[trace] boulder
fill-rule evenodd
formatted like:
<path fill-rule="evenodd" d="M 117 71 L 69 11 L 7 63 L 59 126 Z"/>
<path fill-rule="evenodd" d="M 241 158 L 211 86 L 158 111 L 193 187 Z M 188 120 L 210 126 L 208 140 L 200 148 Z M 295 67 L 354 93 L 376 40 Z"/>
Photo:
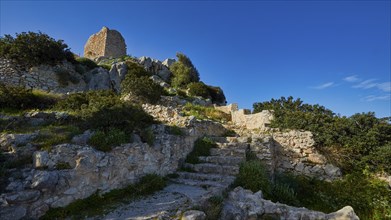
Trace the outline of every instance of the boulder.
<path fill-rule="evenodd" d="M 99 67 L 100 68 L 96 68 L 88 72 L 86 78 L 88 78 L 87 90 L 108 90 L 112 89 L 112 86 L 110 78 L 109 72 L 103 68 Z"/>
<path fill-rule="evenodd" d="M 177 61 L 174 59 L 166 58 L 168 59 L 166 59 L 161 63 L 168 68 L 174 63 Z"/>
<path fill-rule="evenodd" d="M 120 85 L 122 81 L 127 73 L 127 66 L 125 62 L 120 62 L 118 63 L 114 63 L 111 67 L 109 74 L 111 82 L 111 86 L 112 85 L 114 90 L 119 93 L 120 91 Z"/>
<path fill-rule="evenodd" d="M 274 203 L 268 200 L 263 199 L 261 191 L 253 194 L 250 190 L 246 190 L 240 187 L 238 187 L 229 193 L 229 197 L 224 203 L 220 219 L 229 220 L 244 219 L 284 219 L 297 220 L 301 219 L 314 220 L 357 220 L 359 219 L 350 206 L 345 207 L 338 211 L 333 213 L 327 214 L 321 212 L 309 210 L 305 208 L 298 208 L 278 203 Z"/>
<path fill-rule="evenodd" d="M 47 190 L 51 190 L 55 188 L 57 183 L 59 179 L 59 176 L 57 171 L 41 171 L 37 170 L 34 175 L 32 180 L 31 187 L 31 188 L 36 189 L 40 189 L 40 190 L 44 189 Z"/>
<path fill-rule="evenodd" d="M 206 214 L 204 212 L 197 210 L 191 210 L 184 212 L 182 215 L 182 216 L 181 220 L 205 220 L 206 218 Z"/>

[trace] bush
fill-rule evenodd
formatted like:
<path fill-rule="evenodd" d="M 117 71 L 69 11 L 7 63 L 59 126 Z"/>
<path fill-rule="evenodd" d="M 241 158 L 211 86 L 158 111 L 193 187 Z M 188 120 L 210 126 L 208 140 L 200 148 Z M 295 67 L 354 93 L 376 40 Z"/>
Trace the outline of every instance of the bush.
<path fill-rule="evenodd" d="M 153 82 L 154 81 L 146 76 L 137 77 L 136 75 L 131 74 L 127 74 L 121 84 L 121 91 L 123 95 L 130 95 L 131 99 L 138 102 L 145 103 L 145 102 L 153 104 L 157 103 L 160 99 L 161 95 L 163 94 L 164 90 L 161 86 Z"/>
<path fill-rule="evenodd" d="M 84 57 L 81 57 L 76 59 L 77 63 L 84 66 L 88 68 L 88 70 L 91 70 L 99 66 L 93 61 L 89 59 Z"/>
<path fill-rule="evenodd" d="M 8 59 L 13 61 L 18 64 L 28 68 L 34 66 L 45 64 L 53 65 L 64 60 L 67 60 L 74 63 L 74 57 L 67 45 L 61 40 L 56 40 L 41 32 L 37 33 L 31 32 L 23 32 L 16 35 L 16 39 L 10 35 L 6 35 L 0 38 L 0 57 Z"/>
<path fill-rule="evenodd" d="M 270 196 L 271 190 L 271 184 L 265 167 L 260 160 L 251 160 L 245 162 L 240 165 L 239 173 L 235 181 L 235 185 L 237 186 L 241 186 L 254 192 L 261 190 L 266 197 Z"/>
<path fill-rule="evenodd" d="M 112 129 L 119 129 L 129 134 L 135 130 L 142 130 L 144 129 L 153 123 L 153 118 L 142 110 L 142 108 L 125 103 L 122 103 L 111 106 L 106 106 L 101 108 L 97 111 L 90 111 L 86 112 L 83 116 L 89 128 L 102 130 L 103 131 L 109 131 Z"/>
<path fill-rule="evenodd" d="M 226 98 L 223 91 L 220 87 L 208 86 L 207 86 L 209 93 L 209 94 L 211 98 L 213 103 L 222 104 L 226 104 Z"/>
<path fill-rule="evenodd" d="M 186 103 L 182 110 L 185 116 L 186 115 L 191 116 L 195 116 L 196 118 L 201 120 L 208 119 L 216 121 L 227 121 L 231 120 L 231 119 L 230 115 L 216 109 L 212 107 L 207 107 L 198 105 L 194 105 L 190 103 Z"/>
<path fill-rule="evenodd" d="M 13 109 L 23 110 L 30 109 L 45 109 L 49 108 L 55 104 L 57 100 L 57 97 L 48 94 L 44 92 L 33 91 L 33 90 L 17 86 L 13 86 L 7 85 L 0 83 L 0 109 L 8 108 Z"/>
<path fill-rule="evenodd" d="M 194 82 L 187 85 L 188 91 L 190 96 L 200 96 L 206 99 L 210 98 L 209 89 L 208 91 L 208 86 L 207 86 L 202 82 Z"/>
<path fill-rule="evenodd" d="M 150 128 L 145 128 L 147 129 L 143 129 L 140 133 L 140 137 L 143 142 L 148 143 L 151 147 L 154 144 L 155 136 L 152 129 Z"/>
<path fill-rule="evenodd" d="M 80 79 L 70 74 L 67 70 L 63 69 L 56 69 L 55 71 L 57 78 L 57 80 L 59 84 L 61 87 L 65 87 L 69 85 L 69 82 L 76 84 L 80 82 Z"/>
<path fill-rule="evenodd" d="M 131 60 L 127 60 L 126 62 L 127 68 L 127 74 L 132 75 L 139 77 L 147 76 L 151 76 L 152 74 L 145 70 L 144 67 L 137 63 Z"/>
<path fill-rule="evenodd" d="M 135 130 L 140 131 L 147 127 L 153 123 L 153 117 L 144 112 L 141 107 L 127 103 L 123 103 L 118 95 L 111 91 L 89 91 L 91 92 L 83 93 L 71 94 L 56 104 L 55 109 L 60 110 L 70 111 L 75 113 L 77 117 L 81 118 L 84 122 L 85 129 L 95 129 L 107 132 L 113 129 L 119 129 L 123 131 L 127 134 L 131 134 Z"/>
<path fill-rule="evenodd" d="M 210 150 L 211 148 L 215 148 L 217 146 L 216 143 L 212 140 L 208 138 L 204 137 L 205 138 L 200 138 L 195 141 L 193 151 L 189 153 L 185 161 L 187 163 L 189 163 L 194 164 L 199 163 L 199 156 L 209 156 L 210 154 Z"/>
<path fill-rule="evenodd" d="M 118 146 L 124 143 L 129 143 L 131 138 L 130 139 L 131 136 L 126 134 L 125 132 L 118 129 L 112 129 L 112 130 L 104 132 L 105 131 L 96 131 L 89 141 L 89 144 L 93 146 L 97 149 L 106 152 L 111 151 L 112 147 Z"/>
<path fill-rule="evenodd" d="M 173 74 L 171 85 L 175 86 L 176 87 L 184 87 L 188 84 L 192 82 L 198 82 L 199 80 L 199 74 L 197 70 L 194 66 L 189 58 L 185 55 L 181 53 L 177 53 L 177 55 L 178 61 L 173 64 L 170 66 L 170 70 Z"/>

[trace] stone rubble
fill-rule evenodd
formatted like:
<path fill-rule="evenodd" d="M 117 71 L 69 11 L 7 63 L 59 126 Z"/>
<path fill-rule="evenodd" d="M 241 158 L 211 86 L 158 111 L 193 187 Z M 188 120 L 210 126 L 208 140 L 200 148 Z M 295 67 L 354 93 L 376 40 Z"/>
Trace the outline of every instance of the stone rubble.
<path fill-rule="evenodd" d="M 249 190 L 245 190 L 240 187 L 238 187 L 229 193 L 228 199 L 224 203 L 220 218 L 222 220 L 236 220 L 259 219 L 280 219 L 299 220 L 303 219 L 310 220 L 359 220 L 352 207 L 347 206 L 335 212 L 328 214 L 316 211 L 309 210 L 305 208 L 300 208 L 289 206 L 284 204 L 276 203 L 263 199 L 262 191 L 260 191 L 253 193 Z"/>

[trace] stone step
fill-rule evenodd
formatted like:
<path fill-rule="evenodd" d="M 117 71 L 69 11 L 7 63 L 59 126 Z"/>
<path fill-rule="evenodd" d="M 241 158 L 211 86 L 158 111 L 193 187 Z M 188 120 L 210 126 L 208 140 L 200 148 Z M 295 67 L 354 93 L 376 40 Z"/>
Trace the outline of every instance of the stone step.
<path fill-rule="evenodd" d="M 200 156 L 199 159 L 202 163 L 209 163 L 222 165 L 226 165 L 237 166 L 242 162 L 243 162 L 245 158 L 244 157 L 230 156 Z"/>
<path fill-rule="evenodd" d="M 228 142 L 227 137 L 224 137 L 216 136 L 214 137 L 209 137 L 210 139 L 217 143 L 228 143 L 229 141 Z"/>
<path fill-rule="evenodd" d="M 202 181 L 214 181 L 222 183 L 226 183 L 230 184 L 236 179 L 234 178 L 236 177 L 227 175 L 211 174 L 200 173 L 184 172 L 178 172 L 176 173 L 180 176 L 178 178 L 186 179 L 190 179 Z"/>
<path fill-rule="evenodd" d="M 217 142 L 216 145 L 217 143 L 217 148 L 241 148 L 245 149 L 249 148 L 249 144 L 245 143 L 223 143 Z"/>
<path fill-rule="evenodd" d="M 227 149 L 221 148 L 211 148 L 210 151 L 211 156 L 234 156 L 241 157 L 245 158 L 246 154 L 246 149 L 240 148 L 225 148 Z"/>
<path fill-rule="evenodd" d="M 177 178 L 175 179 L 171 179 L 172 182 L 182 184 L 193 186 L 201 187 L 206 189 L 211 187 L 226 188 L 231 184 L 226 183 L 222 183 L 215 181 L 203 180 L 185 179 L 181 178 Z"/>
<path fill-rule="evenodd" d="M 209 173 L 227 175 L 237 175 L 239 172 L 239 166 L 219 165 L 209 163 L 205 163 L 193 164 L 186 163 L 185 162 L 184 167 L 187 168 L 194 170 L 196 172 L 205 173 Z"/>

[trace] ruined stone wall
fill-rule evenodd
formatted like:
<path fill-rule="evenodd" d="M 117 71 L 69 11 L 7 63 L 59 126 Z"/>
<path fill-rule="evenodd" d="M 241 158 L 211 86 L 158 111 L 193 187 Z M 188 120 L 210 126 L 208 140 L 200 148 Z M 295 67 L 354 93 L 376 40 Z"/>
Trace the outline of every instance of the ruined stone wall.
<path fill-rule="evenodd" d="M 42 66 L 33 67 L 26 71 L 19 69 L 16 65 L 12 64 L 9 60 L 1 59 L 0 57 L 0 78 L 1 82 L 7 85 L 11 85 L 24 87 L 28 89 L 34 89 L 43 90 L 49 92 L 61 93 L 74 92 L 85 91 L 86 85 L 81 75 L 75 71 L 74 66 L 68 62 L 64 62 L 55 66 L 41 65 Z M 60 77 L 64 77 L 68 78 L 73 77 L 74 83 L 68 80 L 65 85 L 60 83 Z"/>
<path fill-rule="evenodd" d="M 111 57 L 115 58 L 123 56 L 127 55 L 126 54 L 126 46 L 125 41 L 121 34 L 118 31 L 114 30 L 108 30 L 106 38 L 105 46 L 104 50 L 104 54 L 103 56 L 107 57 Z"/>
<path fill-rule="evenodd" d="M 115 30 L 111 30 L 107 27 L 103 27 L 99 32 L 90 36 L 84 48 L 84 57 L 91 59 L 95 59 L 101 57 L 108 57 L 117 58 L 126 55 L 126 47 L 125 40 L 119 32 Z"/>
<path fill-rule="evenodd" d="M 315 142 L 312 133 L 308 131 L 297 131 L 293 130 L 288 132 L 276 132 L 269 135 L 262 135 L 254 136 L 251 145 L 251 150 L 256 153 L 257 157 L 263 160 L 269 166 L 271 173 L 282 172 L 286 172 L 286 171 L 311 177 L 314 177 L 318 179 L 330 181 L 341 177 L 341 172 L 339 168 L 331 164 L 327 160 L 314 146 Z"/>
<path fill-rule="evenodd" d="M 219 106 L 215 105 L 214 108 L 227 114 L 231 114 L 231 112 L 240 110 L 238 109 L 238 105 L 235 103 L 233 103 L 225 106 Z"/>
<path fill-rule="evenodd" d="M 267 127 L 270 123 L 273 118 L 273 114 L 269 111 L 268 110 L 264 110 L 261 112 L 255 114 L 251 114 L 250 110 L 243 109 L 239 109 L 241 110 L 231 112 L 232 117 L 232 121 L 235 125 L 246 128 L 247 129 L 254 129 L 267 130 Z"/>
<path fill-rule="evenodd" d="M 104 27 L 102 30 L 97 33 L 90 36 L 84 48 L 84 57 L 91 59 L 96 59 L 94 58 L 100 57 L 105 55 L 105 49 L 106 45 L 107 33 L 108 29 Z"/>

